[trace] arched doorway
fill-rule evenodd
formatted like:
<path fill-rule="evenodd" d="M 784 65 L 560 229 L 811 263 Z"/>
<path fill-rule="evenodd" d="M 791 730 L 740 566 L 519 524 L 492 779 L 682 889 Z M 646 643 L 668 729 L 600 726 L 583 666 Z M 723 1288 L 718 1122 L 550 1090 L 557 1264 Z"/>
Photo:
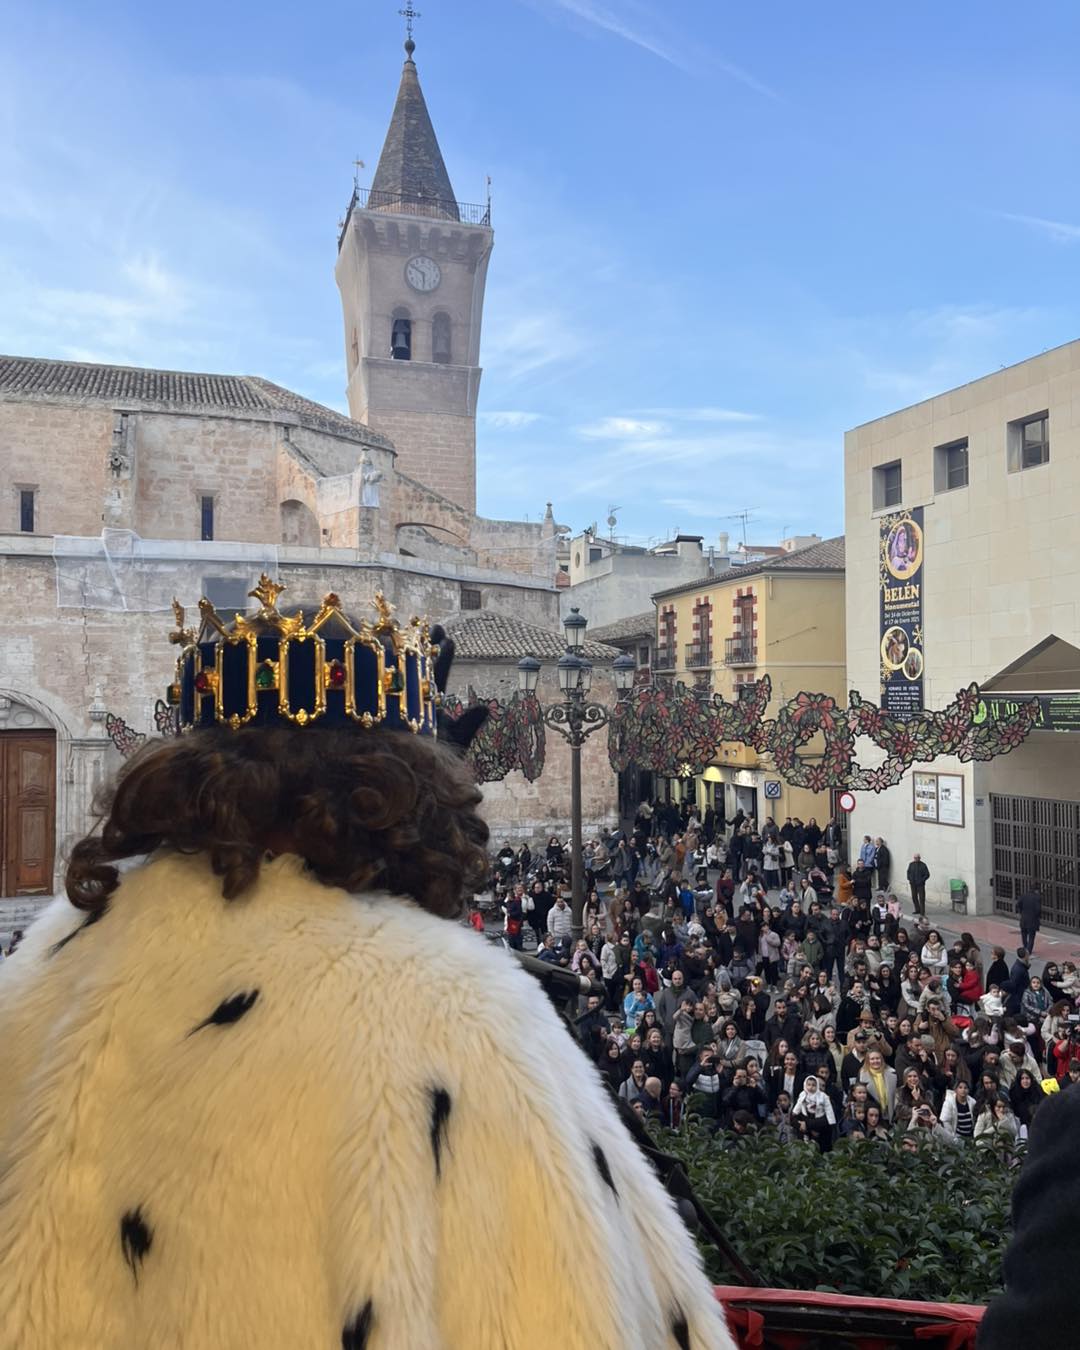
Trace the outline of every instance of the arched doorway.
<path fill-rule="evenodd" d="M 53 892 L 57 809 L 57 733 L 40 711 L 16 698 L 0 695 L 0 897 L 47 895 Z"/>
<path fill-rule="evenodd" d="M 280 512 L 281 544 L 285 545 L 315 547 L 320 543 L 318 521 L 313 511 L 304 503 L 296 499 L 290 499 L 281 503 Z"/>

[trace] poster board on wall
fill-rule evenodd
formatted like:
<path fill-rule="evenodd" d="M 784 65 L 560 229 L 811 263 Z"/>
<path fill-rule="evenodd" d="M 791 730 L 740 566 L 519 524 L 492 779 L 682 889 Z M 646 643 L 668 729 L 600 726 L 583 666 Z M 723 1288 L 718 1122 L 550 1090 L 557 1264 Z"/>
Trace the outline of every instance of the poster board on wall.
<path fill-rule="evenodd" d="M 913 820 L 922 823 L 930 823 L 962 828 L 965 823 L 964 792 L 964 780 L 962 775 L 941 773 L 914 772 L 912 776 L 913 806 Z"/>
<path fill-rule="evenodd" d="M 937 785 L 935 773 L 914 772 L 913 777 L 913 818 L 917 821 L 925 823 L 938 823 Z"/>

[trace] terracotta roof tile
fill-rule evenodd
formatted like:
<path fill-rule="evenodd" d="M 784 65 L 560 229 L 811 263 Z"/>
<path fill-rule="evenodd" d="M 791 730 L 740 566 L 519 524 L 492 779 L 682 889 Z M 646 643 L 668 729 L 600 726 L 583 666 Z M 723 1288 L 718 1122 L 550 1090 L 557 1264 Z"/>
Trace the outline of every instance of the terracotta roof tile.
<path fill-rule="evenodd" d="M 561 630 L 549 630 L 509 617 L 488 612 L 456 616 L 446 621 L 444 626 L 455 642 L 457 659 L 462 660 L 518 659 L 529 654 L 541 660 L 558 660 L 566 650 L 565 641 Z M 587 638 L 584 648 L 584 655 L 594 662 L 611 662 L 619 654 L 618 649 Z"/>
<path fill-rule="evenodd" d="M 740 580 L 745 577 L 777 572 L 845 571 L 845 536 L 837 536 L 812 545 L 749 565 L 737 565 L 727 570 L 653 593 L 654 599 L 702 589 L 706 587 Z"/>
<path fill-rule="evenodd" d="M 628 617 L 595 629 L 593 635 L 598 642 L 615 642 L 644 637 L 655 638 L 656 626 L 656 614 L 654 609 L 646 613 Z"/>
<path fill-rule="evenodd" d="M 0 355 L 0 398 L 101 403 L 128 407 L 142 404 L 156 408 L 210 411 L 217 409 L 238 413 L 291 413 L 308 426 L 388 449 L 391 443 L 359 422 L 260 377 L 174 371 Z"/>

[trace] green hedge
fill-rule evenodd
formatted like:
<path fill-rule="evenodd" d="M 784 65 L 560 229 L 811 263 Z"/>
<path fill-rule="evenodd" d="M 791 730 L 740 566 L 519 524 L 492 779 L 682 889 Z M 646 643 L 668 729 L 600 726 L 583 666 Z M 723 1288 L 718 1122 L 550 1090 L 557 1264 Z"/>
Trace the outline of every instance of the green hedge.
<path fill-rule="evenodd" d="M 1009 1203 L 1019 1168 L 991 1150 L 973 1146 L 931 1145 L 911 1154 L 892 1143 L 842 1140 L 825 1156 L 808 1144 L 781 1145 L 770 1131 L 745 1139 L 708 1135 L 691 1121 L 682 1134 L 659 1131 L 659 1147 L 682 1158 L 697 1194 L 735 1249 L 767 1286 L 873 1296 L 980 1304 L 1000 1290 L 1002 1253 L 1008 1238 Z M 701 1244 L 711 1276 L 719 1283 L 733 1282 L 714 1247 Z"/>

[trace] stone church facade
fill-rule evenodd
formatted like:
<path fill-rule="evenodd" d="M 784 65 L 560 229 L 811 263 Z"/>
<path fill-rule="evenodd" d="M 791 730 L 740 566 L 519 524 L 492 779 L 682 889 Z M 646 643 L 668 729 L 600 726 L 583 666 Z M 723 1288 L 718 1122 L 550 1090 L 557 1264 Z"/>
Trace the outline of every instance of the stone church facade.
<path fill-rule="evenodd" d="M 276 572 L 295 601 L 310 601 L 333 589 L 359 612 L 379 588 L 399 610 L 445 621 L 474 612 L 553 634 L 559 630 L 556 550 L 560 531 L 549 508 L 541 523 L 491 520 L 475 515 L 475 424 L 484 279 L 493 239 L 489 218 L 455 203 L 409 50 L 390 130 L 370 193 L 353 195 L 336 263 L 345 324 L 350 417 L 257 377 L 152 370 L 20 357 L 0 358 L 0 930 L 18 921 L 27 898 L 54 891 L 66 847 L 89 827 L 92 793 L 120 761 L 115 739 L 153 731 L 153 710 L 168 675 L 171 597 L 191 607 L 205 593 L 221 608 L 247 607 L 246 594 L 262 570 Z M 493 832 L 539 835 L 566 828 L 569 789 L 558 756 L 537 785 L 515 784 L 513 774 L 492 793 Z M 461 662 L 457 691 L 505 696 L 511 688 L 512 653 L 483 649 Z M 614 818 L 614 778 L 589 798 L 589 826 Z"/>

